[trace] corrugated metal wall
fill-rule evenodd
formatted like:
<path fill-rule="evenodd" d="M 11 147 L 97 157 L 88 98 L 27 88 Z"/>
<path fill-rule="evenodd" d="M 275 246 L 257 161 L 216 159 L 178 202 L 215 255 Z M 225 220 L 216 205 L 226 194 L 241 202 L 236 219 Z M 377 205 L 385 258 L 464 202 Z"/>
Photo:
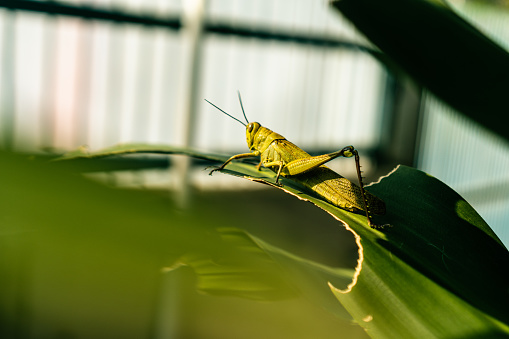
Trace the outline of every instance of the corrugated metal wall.
<path fill-rule="evenodd" d="M 182 114 L 186 55 L 182 50 L 186 38 L 185 29 L 179 31 L 135 25 L 125 25 L 32 13 L 1 10 L 3 46 L 2 57 L 2 92 L 10 87 L 14 98 L 10 108 L 5 103 L 1 119 L 4 133 L 8 129 L 14 131 L 11 142 L 15 148 L 33 150 L 46 147 L 67 150 L 86 144 L 93 150 L 121 142 L 150 142 L 181 144 L 182 125 L 179 120 Z M 370 55 L 352 47 L 315 46 L 304 43 L 266 40 L 230 36 L 205 32 L 202 41 L 196 110 L 192 146 L 224 153 L 245 148 L 243 128 L 205 103 L 202 99 L 206 98 L 234 115 L 240 113 L 236 92 L 241 91 L 249 118 L 274 129 L 296 142 L 309 148 L 337 149 L 349 143 L 361 148 L 373 148 L 379 138 L 381 105 L 384 96 L 385 72 Z M 330 36 L 354 43 L 361 39 L 346 22 L 329 8 L 326 1 L 256 1 L 250 2 L 228 1 L 209 1 L 206 10 L 206 22 L 236 24 L 253 29 L 262 28 L 269 31 L 315 36 Z M 156 16 L 169 15 L 181 16 L 179 2 L 118 1 L 109 3 L 96 1 L 94 5 L 137 12 L 144 11 Z"/>

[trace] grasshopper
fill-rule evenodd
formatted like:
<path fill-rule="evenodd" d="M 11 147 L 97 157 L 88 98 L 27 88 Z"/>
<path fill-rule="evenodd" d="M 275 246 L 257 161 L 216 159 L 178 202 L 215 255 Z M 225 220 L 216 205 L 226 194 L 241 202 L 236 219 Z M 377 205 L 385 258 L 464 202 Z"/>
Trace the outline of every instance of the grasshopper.
<path fill-rule="evenodd" d="M 246 139 L 250 152 L 234 155 L 219 167 L 212 170 L 209 174 L 223 169 L 233 160 L 250 157 L 260 157 L 260 162 L 257 166 L 258 171 L 263 166 L 272 170 L 276 173 L 275 185 L 282 186 L 279 182 L 280 176 L 288 177 L 312 190 L 332 204 L 342 209 L 356 213 L 365 212 L 368 223 L 371 228 L 380 228 L 385 227 L 373 223 L 371 213 L 380 215 L 385 214 L 385 203 L 380 199 L 366 191 L 362 179 L 358 151 L 352 146 L 347 146 L 336 152 L 315 156 L 310 155 L 282 136 L 262 126 L 257 122 L 249 122 L 244 111 L 240 94 L 238 93 L 240 105 L 247 125 L 205 99 L 208 103 L 246 127 Z M 354 157 L 359 186 L 356 185 L 324 165 L 329 161 L 338 157 Z"/>

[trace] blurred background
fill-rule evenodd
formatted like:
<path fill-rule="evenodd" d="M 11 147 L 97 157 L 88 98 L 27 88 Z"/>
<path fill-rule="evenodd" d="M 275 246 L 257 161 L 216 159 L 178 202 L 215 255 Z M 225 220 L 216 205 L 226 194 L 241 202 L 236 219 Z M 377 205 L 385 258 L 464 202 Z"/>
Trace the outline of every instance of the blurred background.
<path fill-rule="evenodd" d="M 109 1 L 0 1 L 0 145 L 4 148 L 30 152 L 65 152 L 83 145 L 95 150 L 123 142 L 157 143 L 188 146 L 204 151 L 229 154 L 246 151 L 244 128 L 206 103 L 205 98 L 240 119 L 241 113 L 236 91 L 241 92 L 248 118 L 276 131 L 312 154 L 334 151 L 352 143 L 360 150 L 367 179 L 375 180 L 398 164 L 414 166 L 444 181 L 469 201 L 505 243 L 509 245 L 509 233 L 503 225 L 509 220 L 506 169 L 509 161 L 508 144 L 450 109 L 434 97 L 404 78 L 389 73 L 372 55 L 378 52 L 339 13 L 328 6 L 327 1 L 303 0 L 298 2 L 261 0 L 244 3 L 224 0 L 204 1 L 113 0 Z M 453 1 L 456 11 L 502 46 L 509 46 L 508 10 L 501 2 Z M 190 184 L 202 188 L 233 188 L 225 176 L 208 177 L 198 168 L 198 174 L 192 176 Z M 168 175 L 137 175 L 137 182 L 146 185 L 168 185 Z M 331 167 L 353 178 L 354 164 L 342 158 Z"/>
<path fill-rule="evenodd" d="M 505 244 L 509 246 L 509 230 L 505 226 L 509 220 L 509 184 L 506 173 L 509 166 L 509 147 L 505 141 L 456 112 L 404 76 L 391 73 L 375 57 L 379 52 L 345 19 L 324 0 L 258 0 L 254 1 L 212 0 L 11 1 L 1 0 L 0 5 L 0 148 L 49 156 L 70 151 L 84 145 L 92 151 L 126 142 L 176 145 L 228 155 L 246 152 L 245 128 L 206 103 L 205 98 L 242 120 L 237 91 L 241 92 L 247 117 L 279 133 L 312 154 L 331 152 L 350 144 L 359 149 L 367 181 L 374 181 L 400 164 L 414 166 L 442 180 L 462 195 L 483 217 Z M 214 204 L 214 193 L 221 191 L 233 210 L 246 209 L 264 210 L 269 216 L 297 209 L 308 212 L 301 204 L 294 206 L 292 198 L 271 190 L 260 192 L 260 185 L 219 174 L 209 177 L 202 162 L 140 156 L 131 158 L 145 171 L 121 171 L 95 175 L 119 186 L 159 190 L 175 190 L 183 185 L 193 192 L 185 204 Z M 457 12 L 502 46 L 509 49 L 509 8 L 502 2 L 450 1 Z M 323 242 L 335 243 L 340 238 L 324 231 L 311 240 L 306 232 L 297 247 L 315 245 L 306 255 L 326 261 L 328 255 L 318 253 Z M 337 159 L 330 166 L 355 181 L 355 163 L 347 159 Z M 357 256 L 351 235 L 346 236 L 344 261 L 353 267 Z M 292 224 L 275 236 L 283 242 Z M 197 332 L 188 337 L 211 337 L 198 332 L 200 327 L 190 326 Z M 315 211 L 310 208 L 308 225 L 314 223 Z M 329 228 L 338 227 L 332 219 Z M 256 232 L 259 222 L 249 230 Z"/>

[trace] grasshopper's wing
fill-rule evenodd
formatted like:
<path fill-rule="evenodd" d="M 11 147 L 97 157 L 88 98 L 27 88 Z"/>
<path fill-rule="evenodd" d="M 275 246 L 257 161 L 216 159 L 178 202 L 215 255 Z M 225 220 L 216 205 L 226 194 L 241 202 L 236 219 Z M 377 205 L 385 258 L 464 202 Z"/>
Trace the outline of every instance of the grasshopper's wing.
<path fill-rule="evenodd" d="M 361 189 L 357 185 L 325 166 L 322 166 L 310 172 L 297 176 L 292 177 L 292 179 L 300 182 L 304 185 L 310 188 L 318 194 L 334 205 L 347 210 L 358 212 L 364 211 L 364 203 Z M 368 206 L 371 213 L 379 215 L 385 214 L 385 204 L 382 200 L 366 191 L 366 197 Z"/>

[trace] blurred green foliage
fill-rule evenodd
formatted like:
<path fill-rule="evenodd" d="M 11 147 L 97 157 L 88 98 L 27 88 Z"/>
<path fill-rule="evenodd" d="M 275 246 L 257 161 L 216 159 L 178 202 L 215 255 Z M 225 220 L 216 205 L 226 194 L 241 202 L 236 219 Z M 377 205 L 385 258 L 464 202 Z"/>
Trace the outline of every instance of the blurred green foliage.
<path fill-rule="evenodd" d="M 334 333 L 341 332 L 354 337 L 362 333 L 346 321 L 337 319 L 303 296 L 277 263 L 246 234 L 232 228 L 259 224 L 254 216 L 248 222 L 232 217 L 231 205 L 218 198 L 189 206 L 188 210 L 179 210 L 166 194 L 116 189 L 85 179 L 79 173 L 83 163 L 49 162 L 30 156 L 1 152 L 0 195 L 0 337 L 5 338 L 71 337 L 76 338 L 133 338 L 169 336 L 238 338 L 240 333 L 246 338 L 291 336 L 305 338 L 317 333 L 323 338 L 334 337 Z M 261 304 L 229 297 L 211 298 L 195 292 L 196 288 L 210 294 L 231 295 L 267 300 L 281 300 L 277 303 Z M 347 318 L 346 313 L 324 284 L 318 293 Z M 198 275 L 192 274 L 181 265 L 190 265 Z M 346 269 L 346 278 L 352 274 Z"/>

